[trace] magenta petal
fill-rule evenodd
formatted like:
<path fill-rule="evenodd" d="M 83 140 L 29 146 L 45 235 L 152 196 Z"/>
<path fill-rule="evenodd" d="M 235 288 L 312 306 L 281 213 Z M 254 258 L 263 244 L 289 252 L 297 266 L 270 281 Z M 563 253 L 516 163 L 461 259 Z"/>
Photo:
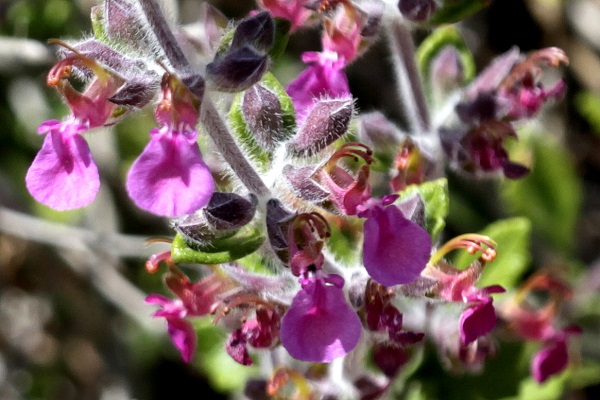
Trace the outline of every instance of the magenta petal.
<path fill-rule="evenodd" d="M 323 98 L 334 98 L 347 97 L 350 95 L 350 91 L 347 77 L 343 70 L 343 63 L 335 60 L 331 60 L 323 53 L 315 53 L 319 56 L 313 61 L 317 61 L 310 65 L 293 81 L 287 86 L 286 91 L 292 99 L 297 114 L 300 120 L 307 115 L 314 104 L 316 100 Z M 304 58 L 305 62 L 310 59 Z"/>
<path fill-rule="evenodd" d="M 179 318 L 166 318 L 168 325 L 168 332 L 173 343 L 180 353 L 183 359 L 187 363 L 189 363 L 196 350 L 196 334 L 191 324 L 187 320 Z"/>
<path fill-rule="evenodd" d="M 158 215 L 171 217 L 180 216 L 191 213 L 206 205 L 210 199 L 215 187 L 214 181 L 210 171 L 203 161 L 198 146 L 194 141 L 190 141 L 181 133 L 164 130 L 154 135 L 142 153 L 132 166 L 127 179 L 127 188 L 129 195 L 138 207 Z"/>
<path fill-rule="evenodd" d="M 43 145 L 35 158 L 26 175 L 26 186 L 33 197 L 39 202 L 57 210 L 67 210 L 86 206 L 93 201 L 99 189 L 100 182 L 97 167 L 93 161 L 89 147 L 83 137 L 78 133 L 82 127 L 54 121 L 48 121 L 40 126 L 40 133 L 49 131 L 44 140 Z"/>
<path fill-rule="evenodd" d="M 472 342 L 478 338 L 490 332 L 494 329 L 496 322 L 496 316 L 492 301 L 489 298 L 488 300 L 466 309 L 461 315 L 459 324 L 460 328 L 461 342 L 466 345 Z"/>
<path fill-rule="evenodd" d="M 417 224 L 407 219 L 398 208 L 392 205 L 384 208 L 376 205 L 360 215 L 367 217 L 364 227 L 363 260 L 366 270 L 373 279 L 384 286 L 409 283 L 415 280 L 425 267 L 429 259 L 431 250 L 431 240 L 429 234 Z"/>
<path fill-rule="evenodd" d="M 563 338 L 556 341 L 554 341 L 536 353 L 531 362 L 531 372 L 536 381 L 540 383 L 544 382 L 551 376 L 559 373 L 567 367 L 568 363 L 568 355 L 566 342 Z"/>
<path fill-rule="evenodd" d="M 294 298 L 289 309 L 282 319 L 280 334 L 283 345 L 292 357 L 301 361 L 316 362 L 329 362 L 336 358 L 343 356 L 353 349 L 359 341 L 362 325 L 357 315 L 346 302 L 341 286 L 330 283 L 325 279 L 318 278 L 314 280 L 308 280 Z"/>

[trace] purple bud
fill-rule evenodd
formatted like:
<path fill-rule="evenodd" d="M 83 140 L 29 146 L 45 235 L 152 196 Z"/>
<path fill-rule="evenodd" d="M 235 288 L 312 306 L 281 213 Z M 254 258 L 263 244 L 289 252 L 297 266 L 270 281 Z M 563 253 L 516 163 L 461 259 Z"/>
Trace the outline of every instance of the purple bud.
<path fill-rule="evenodd" d="M 157 81 L 153 77 L 143 76 L 136 80 L 132 80 L 127 82 L 110 98 L 108 100 L 113 103 L 119 105 L 140 108 L 144 107 L 147 104 L 153 99 L 159 86 Z"/>
<path fill-rule="evenodd" d="M 399 0 L 398 5 L 400 11 L 405 18 L 411 21 L 422 22 L 428 20 L 435 11 L 436 9 L 436 4 L 434 0 Z"/>
<path fill-rule="evenodd" d="M 283 170 L 283 174 L 293 193 L 298 197 L 311 203 L 316 204 L 323 202 L 329 197 L 329 193 L 315 183 L 315 181 L 311 178 L 315 171 L 314 166 L 298 167 L 290 165 L 286 165 Z"/>
<path fill-rule="evenodd" d="M 274 41 L 275 26 L 273 21 L 268 12 L 264 11 L 247 18 L 241 21 L 236 28 L 231 44 L 231 50 L 236 49 L 248 45 L 259 51 L 266 52 L 270 49 Z"/>
<path fill-rule="evenodd" d="M 207 78 L 217 90 L 232 92 L 242 91 L 259 81 L 268 68 L 268 56 L 261 53 L 247 45 L 240 48 L 230 51 L 219 57 L 214 61 L 208 64 L 206 68 Z"/>
<path fill-rule="evenodd" d="M 206 207 L 192 214 L 187 215 L 174 221 L 173 225 L 176 231 L 185 237 L 188 242 L 202 244 L 212 239 L 231 235 L 233 231 L 242 227 L 251 221 L 254 216 L 256 208 L 257 200 L 253 195 L 248 199 L 233 193 L 226 193 L 214 192 L 209 202 Z"/>
<path fill-rule="evenodd" d="M 348 128 L 354 109 L 353 99 L 349 98 L 340 98 L 342 99 L 321 100 L 316 103 L 304 121 L 297 134 L 290 143 L 288 149 L 293 155 L 301 157 L 309 157 L 317 153 L 330 144 L 344 135 Z"/>
<path fill-rule="evenodd" d="M 256 84 L 244 92 L 242 107 L 242 112 L 249 129 L 254 135 L 259 144 L 269 150 L 274 149 L 277 143 L 287 138 L 287 135 L 283 128 L 282 110 L 281 105 L 277 95 L 261 84 Z"/>
<path fill-rule="evenodd" d="M 288 228 L 296 214 L 293 213 L 284 207 L 279 200 L 272 199 L 267 202 L 267 212 L 266 219 L 267 231 L 270 245 L 275 253 L 284 264 L 289 264 L 289 258 Z"/>
<path fill-rule="evenodd" d="M 234 193 L 227 193 L 215 192 L 207 205 L 203 210 L 207 221 L 216 229 L 220 230 L 237 229 L 242 227 L 249 223 L 253 218 L 256 210 L 257 198 L 252 193 L 248 199 Z"/>

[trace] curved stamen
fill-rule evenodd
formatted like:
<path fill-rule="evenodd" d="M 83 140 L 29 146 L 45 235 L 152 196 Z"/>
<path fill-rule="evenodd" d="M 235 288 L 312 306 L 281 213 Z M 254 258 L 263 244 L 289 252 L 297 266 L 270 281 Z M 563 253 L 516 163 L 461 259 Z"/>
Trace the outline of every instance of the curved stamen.
<path fill-rule="evenodd" d="M 465 234 L 456 237 L 447 242 L 440 248 L 436 251 L 430 259 L 429 263 L 433 265 L 440 261 L 445 256 L 452 251 L 456 249 L 465 249 L 470 254 L 482 253 L 480 259 L 484 262 L 490 262 L 494 260 L 497 255 L 496 249 L 497 245 L 492 239 L 486 236 L 477 234 Z"/>

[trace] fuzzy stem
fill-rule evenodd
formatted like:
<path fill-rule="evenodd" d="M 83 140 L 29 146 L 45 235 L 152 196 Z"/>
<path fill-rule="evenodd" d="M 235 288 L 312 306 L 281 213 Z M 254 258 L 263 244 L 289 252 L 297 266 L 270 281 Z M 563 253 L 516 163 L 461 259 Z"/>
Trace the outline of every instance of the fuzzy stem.
<path fill-rule="evenodd" d="M 184 74 L 193 73 L 193 69 L 183 53 L 157 3 L 153 0 L 139 0 L 139 4 L 155 35 L 171 66 L 180 74 Z"/>
<path fill-rule="evenodd" d="M 417 134 L 425 134 L 431 131 L 431 125 L 429 112 L 424 95 L 422 86 L 416 63 L 415 54 L 415 46 L 410 32 L 401 17 L 391 18 L 388 28 L 388 34 L 396 73 L 400 99 L 410 126 L 411 130 Z"/>
<path fill-rule="evenodd" d="M 243 184 L 258 196 L 267 196 L 270 191 L 252 167 L 238 147 L 228 130 L 224 122 L 208 96 L 204 96 L 201 107 L 201 121 L 219 151 Z M 140 5 L 148 21 L 152 27 L 158 41 L 171 65 L 181 76 L 192 75 L 198 77 L 183 53 L 159 7 L 154 0 L 139 0 Z"/>
<path fill-rule="evenodd" d="M 247 188 L 259 197 L 269 196 L 270 191 L 248 161 L 235 142 L 219 113 L 208 96 L 204 96 L 201 108 L 201 114 L 200 119 L 208 134 L 223 157 L 240 180 Z"/>

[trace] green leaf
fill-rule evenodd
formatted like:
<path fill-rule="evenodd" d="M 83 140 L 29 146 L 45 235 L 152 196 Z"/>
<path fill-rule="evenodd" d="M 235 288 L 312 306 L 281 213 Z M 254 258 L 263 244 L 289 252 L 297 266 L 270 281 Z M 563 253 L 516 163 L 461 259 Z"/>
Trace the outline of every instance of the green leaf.
<path fill-rule="evenodd" d="M 458 30 L 453 26 L 448 25 L 438 28 L 429 35 L 420 45 L 416 54 L 418 67 L 425 86 L 428 92 L 431 92 L 431 67 L 433 62 L 442 50 L 448 46 L 454 47 L 458 53 L 462 63 L 465 82 L 472 80 L 476 72 L 475 62 L 471 53 Z"/>
<path fill-rule="evenodd" d="M 581 92 L 576 95 L 575 100 L 575 105 L 580 115 L 582 115 L 592 128 L 597 136 L 600 136 L 600 96 L 597 95 L 591 92 Z"/>
<path fill-rule="evenodd" d="M 419 194 L 425 203 L 425 213 L 427 230 L 434 239 L 443 229 L 445 225 L 445 219 L 448 214 L 449 207 L 448 184 L 446 178 L 441 178 L 436 180 L 423 183 L 419 185 L 410 185 L 405 190 L 400 193 L 402 199 L 410 196 L 414 194 Z"/>
<path fill-rule="evenodd" d="M 182 235 L 178 234 L 174 238 L 171 249 L 172 260 L 176 263 L 218 264 L 230 262 L 248 255 L 256 251 L 264 242 L 265 238 L 259 229 L 251 229 L 248 231 L 228 238 L 211 241 L 209 245 L 201 247 L 195 245 L 193 248 L 187 243 Z"/>
<path fill-rule="evenodd" d="M 453 23 L 463 19 L 471 15 L 489 5 L 492 0 L 443 0 L 443 4 L 437 10 L 428 22 L 429 25 L 437 25 L 447 23 Z"/>
<path fill-rule="evenodd" d="M 497 221 L 487 226 L 484 230 L 478 233 L 489 237 L 497 243 L 497 257 L 485 266 L 482 274 L 478 282 L 478 286 L 482 287 L 497 284 L 502 286 L 506 289 L 510 289 L 516 287 L 529 267 L 531 259 L 530 250 L 531 223 L 527 218 L 519 217 Z M 455 266 L 460 269 L 466 269 L 478 256 L 462 251 L 458 255 L 455 261 Z"/>
<path fill-rule="evenodd" d="M 533 159 L 532 172 L 525 178 L 515 181 L 505 180 L 501 187 L 501 194 L 510 211 L 526 216 L 531 220 L 533 228 L 558 250 L 567 254 L 573 250 L 574 232 L 582 200 L 582 189 L 580 179 L 564 146 L 560 145 L 546 136 L 534 135 L 529 135 L 517 143 L 516 153 L 525 153 Z"/>

